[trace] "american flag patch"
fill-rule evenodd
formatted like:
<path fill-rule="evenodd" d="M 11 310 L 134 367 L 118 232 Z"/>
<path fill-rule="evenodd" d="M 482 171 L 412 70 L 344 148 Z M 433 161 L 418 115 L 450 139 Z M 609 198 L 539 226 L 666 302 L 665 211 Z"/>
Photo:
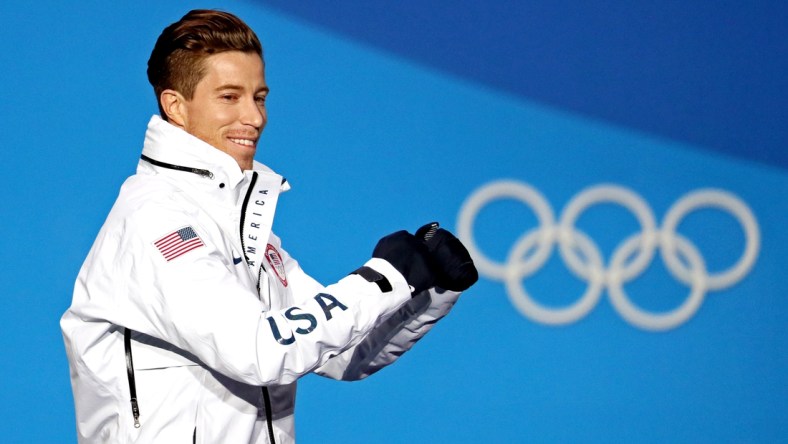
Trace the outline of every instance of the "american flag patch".
<path fill-rule="evenodd" d="M 187 226 L 169 234 L 154 242 L 154 244 L 168 262 L 194 249 L 204 246 L 204 244 L 191 226 Z"/>

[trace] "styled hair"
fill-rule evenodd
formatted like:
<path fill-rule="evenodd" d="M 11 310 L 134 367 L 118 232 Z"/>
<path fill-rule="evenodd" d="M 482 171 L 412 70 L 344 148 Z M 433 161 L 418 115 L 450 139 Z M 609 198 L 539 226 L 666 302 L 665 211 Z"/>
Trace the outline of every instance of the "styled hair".
<path fill-rule="evenodd" d="M 193 98 L 196 86 L 205 74 L 204 60 L 210 55 L 228 51 L 239 51 L 258 54 L 262 59 L 263 55 L 261 42 L 251 28 L 235 15 L 223 11 L 198 9 L 190 11 L 178 21 L 166 27 L 158 38 L 148 61 L 147 75 L 156 95 L 161 118 L 168 120 L 160 101 L 161 94 L 164 90 L 171 89 L 179 92 L 188 100 Z"/>

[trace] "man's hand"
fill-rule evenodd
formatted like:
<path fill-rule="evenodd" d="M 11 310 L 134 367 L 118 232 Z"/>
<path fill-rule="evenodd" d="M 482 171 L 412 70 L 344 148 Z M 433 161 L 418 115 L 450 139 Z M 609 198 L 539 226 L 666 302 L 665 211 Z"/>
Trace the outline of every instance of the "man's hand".
<path fill-rule="evenodd" d="M 371 256 L 387 260 L 401 273 L 412 288 L 412 294 L 417 294 L 436 285 L 442 288 L 453 291 L 465 291 L 478 280 L 478 273 L 467 250 L 453 234 L 446 230 L 438 227 L 438 223 L 430 223 L 417 229 L 415 236 L 403 230 L 381 238 Z"/>
<path fill-rule="evenodd" d="M 438 227 L 438 223 L 432 223 L 423 226 L 416 231 L 415 237 L 425 244 L 431 256 L 431 264 L 435 269 L 435 284 L 442 288 L 454 291 L 464 291 L 474 284 L 478 279 L 478 273 L 467 250 L 453 234 L 446 230 Z"/>
<path fill-rule="evenodd" d="M 372 256 L 386 260 L 402 274 L 411 288 L 411 293 L 415 295 L 436 285 L 436 270 L 432 263 L 432 258 L 427 246 L 424 242 L 406 231 L 402 230 L 383 237 L 378 243 L 373 251 Z"/>

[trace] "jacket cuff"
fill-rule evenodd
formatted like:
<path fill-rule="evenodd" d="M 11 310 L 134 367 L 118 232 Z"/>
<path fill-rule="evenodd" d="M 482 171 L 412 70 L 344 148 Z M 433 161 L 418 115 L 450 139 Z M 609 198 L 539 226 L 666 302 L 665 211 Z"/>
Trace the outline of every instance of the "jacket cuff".
<path fill-rule="evenodd" d="M 402 292 L 410 296 L 410 287 L 403 276 L 395 267 L 385 260 L 380 258 L 372 258 L 363 265 L 382 275 L 388 282 L 394 292 Z"/>

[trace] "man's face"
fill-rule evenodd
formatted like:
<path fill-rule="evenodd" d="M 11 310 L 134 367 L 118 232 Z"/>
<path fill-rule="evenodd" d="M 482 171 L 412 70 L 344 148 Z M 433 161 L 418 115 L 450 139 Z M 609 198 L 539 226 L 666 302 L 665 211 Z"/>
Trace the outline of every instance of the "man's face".
<path fill-rule="evenodd" d="M 184 130 L 233 157 L 243 171 L 252 169 L 253 160 L 259 138 L 267 121 L 265 101 L 268 90 L 265 80 L 263 62 L 258 54 L 235 51 L 230 51 L 211 55 L 204 60 L 205 75 L 197 85 L 192 99 L 184 102 L 182 109 L 182 125 Z"/>

